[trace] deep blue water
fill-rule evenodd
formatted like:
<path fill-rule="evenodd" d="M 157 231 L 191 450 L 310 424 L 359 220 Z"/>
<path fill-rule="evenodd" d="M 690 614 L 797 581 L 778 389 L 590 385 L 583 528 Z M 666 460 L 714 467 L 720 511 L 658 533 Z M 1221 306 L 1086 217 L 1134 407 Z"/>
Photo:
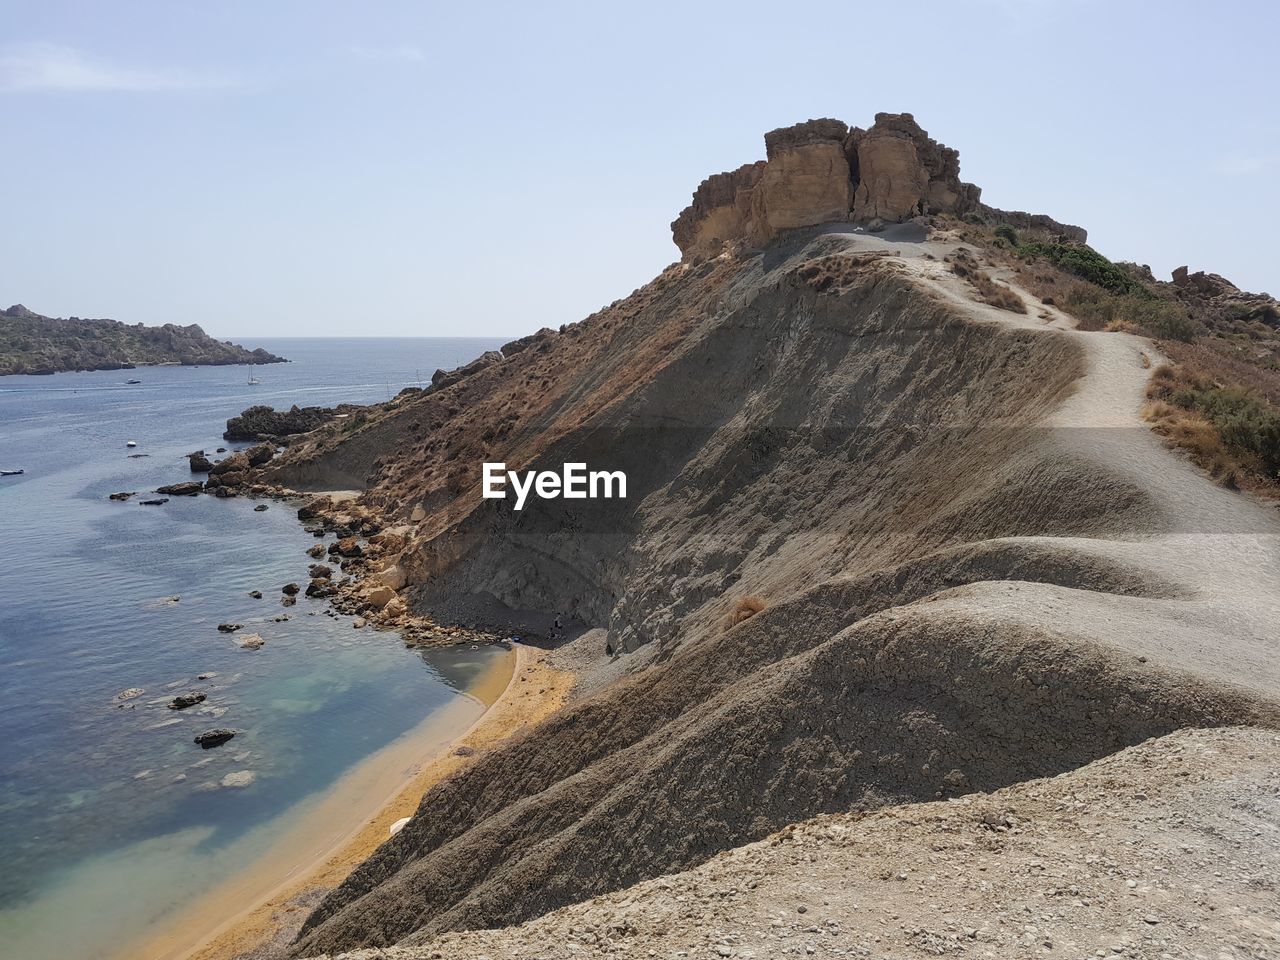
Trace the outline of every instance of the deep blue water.
<path fill-rule="evenodd" d="M 183 454 L 196 448 L 237 447 L 219 438 L 226 419 L 254 402 L 280 406 L 378 401 L 500 344 L 494 339 L 241 340 L 295 361 L 254 368 L 262 383 L 249 386 L 247 367 L 157 367 L 38 377 L 0 377 L 0 469 L 25 468 L 25 476 L 0 479 L 0 545 L 6 559 L 0 589 L 0 957 L 29 960 L 43 952 L 67 958 L 93 955 L 74 931 L 94 918 L 57 916 L 43 904 L 105 858 L 179 836 L 200 838 L 183 856 L 208 859 L 208 887 L 220 880 L 216 853 L 334 783 L 352 765 L 418 724 L 434 709 L 457 697 L 496 654 L 495 648 L 407 651 L 394 633 L 353 629 L 349 619 L 323 616 L 324 603 L 302 598 L 289 610 L 279 605 L 281 584 L 305 580 L 312 538 L 286 503 L 258 513 L 249 499 L 173 498 L 160 508 L 106 499 L 115 490 L 143 491 L 191 477 Z M 138 891 L 136 917 L 113 917 L 120 930 L 140 928 L 193 894 L 190 888 L 167 895 L 163 876 L 145 877 L 149 859 L 128 860 Z M 215 625 L 232 619 L 266 638 L 262 651 L 244 651 Z M 208 752 L 193 743 L 195 733 L 214 726 L 239 730 L 234 741 Z M 208 701 L 179 714 L 164 706 L 177 691 L 205 691 Z M 221 786 L 226 773 L 248 770 L 256 777 L 247 789 Z M 122 704 L 117 694 L 137 686 L 147 692 Z"/>

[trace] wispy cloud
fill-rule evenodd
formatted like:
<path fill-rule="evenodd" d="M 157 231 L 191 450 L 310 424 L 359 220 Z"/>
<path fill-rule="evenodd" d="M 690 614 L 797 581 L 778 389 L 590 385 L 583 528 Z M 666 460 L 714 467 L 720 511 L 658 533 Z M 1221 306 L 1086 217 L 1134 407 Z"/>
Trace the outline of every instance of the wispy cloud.
<path fill-rule="evenodd" d="M 419 47 L 411 45 L 377 46 L 372 47 L 356 45 L 349 48 L 350 54 L 359 59 L 371 61 L 396 62 L 424 62 L 426 58 L 424 53 Z"/>
<path fill-rule="evenodd" d="M 0 93 L 109 91 L 141 92 L 215 87 L 229 85 L 226 78 L 199 75 L 171 69 L 146 69 L 121 65 L 94 58 L 75 48 L 53 44 L 37 43 L 0 49 Z"/>

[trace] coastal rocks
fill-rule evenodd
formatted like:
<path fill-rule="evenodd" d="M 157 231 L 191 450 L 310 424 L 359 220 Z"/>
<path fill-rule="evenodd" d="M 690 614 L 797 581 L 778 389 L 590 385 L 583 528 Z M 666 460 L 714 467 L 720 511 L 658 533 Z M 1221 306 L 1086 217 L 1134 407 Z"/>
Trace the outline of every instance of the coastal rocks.
<path fill-rule="evenodd" d="M 136 492 L 117 492 L 109 495 L 108 499 L 115 501 L 126 501 L 135 495 Z"/>
<path fill-rule="evenodd" d="M 322 578 L 326 579 L 332 577 L 333 572 L 332 568 L 324 564 L 312 564 L 309 568 L 309 576 L 313 579 Z"/>
<path fill-rule="evenodd" d="M 207 699 L 206 694 L 197 692 L 190 692 L 177 696 L 167 704 L 167 708 L 173 710 L 183 710 L 203 702 Z"/>
<path fill-rule="evenodd" d="M 298 519 L 303 521 L 317 519 L 323 517 L 327 511 L 332 509 L 333 505 L 332 500 L 327 497 L 320 497 L 310 501 L 298 509 L 297 513 Z"/>
<path fill-rule="evenodd" d="M 166 504 L 169 500 L 166 496 L 161 498 L 156 498 L 139 501 L 139 505 L 158 506 Z"/>
<path fill-rule="evenodd" d="M 229 773 L 222 777 L 220 781 L 220 785 L 225 788 L 245 788 L 251 785 L 256 779 L 256 774 L 252 771 L 244 770 Z"/>
<path fill-rule="evenodd" d="M 216 728 L 200 733 L 194 738 L 194 742 L 207 750 L 221 745 L 233 739 L 237 733 L 232 729 Z"/>
<path fill-rule="evenodd" d="M 145 693 L 145 688 L 133 687 L 122 691 L 117 695 L 116 699 L 120 701 L 127 701 L 135 699 Z"/>
<path fill-rule="evenodd" d="M 336 409 L 320 407 L 301 408 L 294 404 L 288 411 L 276 411 L 272 406 L 256 405 L 243 411 L 240 415 L 227 420 L 223 438 L 233 441 L 259 440 L 268 437 L 278 437 L 306 433 L 332 420 L 337 411 L 350 406 L 344 405 Z"/>
<path fill-rule="evenodd" d="M 366 601 L 377 609 L 381 609 L 387 606 L 390 602 L 396 598 L 396 592 L 390 587 L 384 584 L 379 584 L 366 589 L 363 593 L 363 596 Z"/>
<path fill-rule="evenodd" d="M 394 591 L 398 591 L 404 588 L 408 581 L 407 574 L 404 568 L 399 564 L 393 564 L 376 575 L 376 579 L 390 588 Z"/>
<path fill-rule="evenodd" d="M 208 458 L 203 450 L 198 450 L 187 455 L 191 472 L 196 473 L 207 473 L 212 470 L 213 464 Z"/>
<path fill-rule="evenodd" d="M 243 625 L 239 623 L 229 622 L 218 624 L 217 631 L 225 633 L 233 633 L 241 629 Z"/>
<path fill-rule="evenodd" d="M 202 481 L 186 481 L 178 483 L 167 485 L 156 489 L 155 493 L 165 494 L 175 496 L 195 496 L 199 494 L 203 487 Z"/>
<path fill-rule="evenodd" d="M 309 584 L 305 592 L 306 596 L 317 598 L 327 598 L 337 595 L 337 590 L 330 579 L 326 578 L 315 578 Z"/>
<path fill-rule="evenodd" d="M 269 508 L 269 506 L 265 504 L 260 504 L 254 507 L 254 512 L 266 512 Z"/>
<path fill-rule="evenodd" d="M 316 544 L 305 551 L 308 556 L 314 559 L 319 559 L 325 556 L 325 546 L 322 544 Z"/>
<path fill-rule="evenodd" d="M 265 640 L 260 634 L 254 633 L 249 633 L 237 637 L 237 644 L 241 649 L 256 650 L 260 649 L 265 645 Z"/>
<path fill-rule="evenodd" d="M 248 596 L 254 599 L 262 599 L 263 595 L 261 591 L 255 589 L 248 592 Z"/>
<path fill-rule="evenodd" d="M 363 549 L 358 539 L 350 536 L 341 538 L 329 546 L 328 553 L 332 555 L 337 555 L 346 558 L 358 557 L 362 555 Z"/>
<path fill-rule="evenodd" d="M 298 583 L 291 582 L 284 585 L 281 589 L 282 593 L 288 596 L 293 596 L 299 593 L 300 589 L 301 589 Z"/>
<path fill-rule="evenodd" d="M 229 474 L 242 474 L 249 469 L 251 465 L 248 455 L 241 450 L 228 455 L 223 459 L 213 464 L 209 472 L 213 476 L 223 477 Z"/>
<path fill-rule="evenodd" d="M 263 443 L 250 448 L 244 452 L 250 467 L 258 467 L 264 465 L 273 459 L 275 455 L 275 447 L 271 444 L 267 443 Z"/>

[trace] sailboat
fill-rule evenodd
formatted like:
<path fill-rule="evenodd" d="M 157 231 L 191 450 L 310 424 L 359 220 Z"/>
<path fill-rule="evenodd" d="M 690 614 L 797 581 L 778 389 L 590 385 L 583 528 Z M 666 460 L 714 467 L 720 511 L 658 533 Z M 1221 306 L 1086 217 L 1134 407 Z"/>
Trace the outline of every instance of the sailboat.
<path fill-rule="evenodd" d="M 260 378 L 254 375 L 253 369 L 257 365 L 251 364 L 251 369 L 248 376 L 247 383 L 249 385 L 256 385 L 261 382 Z"/>

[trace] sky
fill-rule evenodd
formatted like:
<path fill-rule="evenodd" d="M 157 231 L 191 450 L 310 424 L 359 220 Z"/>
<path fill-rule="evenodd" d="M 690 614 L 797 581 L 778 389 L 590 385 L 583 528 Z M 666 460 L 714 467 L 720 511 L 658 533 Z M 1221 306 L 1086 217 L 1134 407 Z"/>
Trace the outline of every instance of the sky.
<path fill-rule="evenodd" d="M 827 115 L 865 128 L 879 111 L 912 112 L 933 137 L 960 150 L 962 172 L 993 206 L 1043 213 L 1088 228 L 1092 245 L 1111 258 L 1147 263 L 1163 278 L 1180 263 L 1223 274 L 1244 288 L 1280 294 L 1275 235 L 1280 219 L 1280 125 L 1274 59 L 1280 3 L 1036 0 L 876 2 L 486 3 L 308 0 L 1 0 L 0 5 L 0 190 L 0 299 L 52 315 L 200 324 L 216 336 L 515 336 L 580 319 L 644 284 L 678 256 L 668 227 L 704 176 L 761 158 L 766 130 Z"/>

